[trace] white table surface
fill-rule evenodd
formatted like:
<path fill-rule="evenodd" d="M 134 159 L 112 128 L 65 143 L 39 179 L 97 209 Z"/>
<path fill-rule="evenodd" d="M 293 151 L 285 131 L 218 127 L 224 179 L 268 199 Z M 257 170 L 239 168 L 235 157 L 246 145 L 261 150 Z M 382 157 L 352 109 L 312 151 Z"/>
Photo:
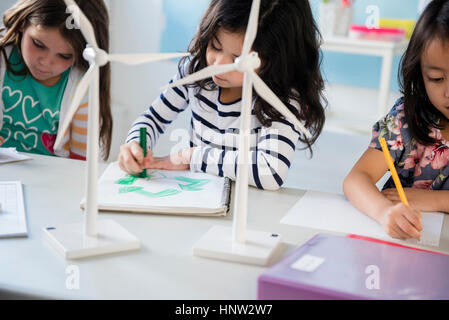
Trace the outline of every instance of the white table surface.
<path fill-rule="evenodd" d="M 23 183 L 29 233 L 28 238 L 0 239 L 0 298 L 20 297 L 24 295 L 43 298 L 72 299 L 216 299 L 257 299 L 257 278 L 267 268 L 195 257 L 191 253 L 192 245 L 214 225 L 232 226 L 232 216 L 222 218 L 200 218 L 141 214 L 101 213 L 99 219 L 113 219 L 141 240 L 140 251 L 70 261 L 63 258 L 42 239 L 42 228 L 83 221 L 79 201 L 83 197 L 85 162 L 33 155 L 33 160 L 14 164 L 0 165 L 0 176 L 2 181 L 19 180 Z M 277 192 L 261 191 L 250 187 L 248 225 L 249 229 L 267 231 L 281 234 L 285 242 L 284 256 L 320 231 L 279 224 L 280 220 L 305 192 L 297 189 L 284 188 Z M 69 266 L 76 266 L 80 272 L 80 288 L 73 290 L 67 289 L 66 282 L 69 276 L 66 272 Z M 438 251 L 449 251 L 449 220 L 446 214 L 443 234 Z M 103 163 L 100 172 L 107 168 Z"/>
<path fill-rule="evenodd" d="M 141 247 L 139 251 L 78 260 L 66 261 L 42 239 L 42 228 L 82 221 L 82 212 L 79 208 L 79 202 L 83 196 L 85 162 L 33 155 L 33 161 L 0 165 L 0 176 L 2 181 L 19 180 L 23 183 L 29 233 L 28 238 L 0 239 L 0 296 L 6 297 L 10 294 L 49 298 L 74 299 L 214 299 L 255 299 L 257 292 L 257 278 L 266 268 L 256 266 L 244 265 L 196 257 L 191 254 L 193 244 L 214 225 L 232 225 L 231 217 L 219 218 L 206 218 L 137 214 L 100 213 L 99 218 L 113 219 L 141 240 Z M 280 233 L 289 242 L 295 244 L 304 242 L 317 232 L 310 230 L 302 231 L 292 226 L 280 225 L 279 220 L 298 200 L 303 191 L 286 188 L 279 192 L 268 192 L 250 188 L 249 228 Z M 67 279 L 66 268 L 73 265 L 78 267 L 80 272 L 80 290 L 70 290 L 65 287 Z M 287 252 L 295 247 L 286 245 Z M 106 165 L 100 165 L 101 173 Z"/>

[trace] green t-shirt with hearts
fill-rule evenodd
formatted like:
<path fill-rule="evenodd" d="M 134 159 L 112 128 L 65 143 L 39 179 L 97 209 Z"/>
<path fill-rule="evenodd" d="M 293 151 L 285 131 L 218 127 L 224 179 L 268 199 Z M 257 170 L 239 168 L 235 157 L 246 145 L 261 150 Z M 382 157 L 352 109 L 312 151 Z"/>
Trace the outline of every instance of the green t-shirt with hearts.
<path fill-rule="evenodd" d="M 5 140 L 3 147 L 15 147 L 18 151 L 34 153 L 46 155 L 54 155 L 53 145 L 55 141 L 59 123 L 60 107 L 69 76 L 70 68 L 64 72 L 56 85 L 49 88 L 38 82 L 29 73 L 26 77 L 22 76 L 17 76 L 8 71 L 5 72 L 2 91 L 3 107 L 3 126 L 0 134 Z M 9 60 L 11 67 L 15 70 L 21 70 L 24 68 L 18 48 L 16 47 L 12 50 Z"/>

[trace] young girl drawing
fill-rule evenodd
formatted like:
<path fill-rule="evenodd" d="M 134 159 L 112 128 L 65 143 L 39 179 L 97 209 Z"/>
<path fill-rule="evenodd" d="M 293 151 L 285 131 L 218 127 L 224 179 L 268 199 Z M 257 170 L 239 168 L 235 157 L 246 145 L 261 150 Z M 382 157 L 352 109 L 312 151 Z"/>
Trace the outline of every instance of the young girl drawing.
<path fill-rule="evenodd" d="M 3 21 L 4 26 L 0 31 L 0 86 L 1 90 L 0 109 L 0 132 L 2 147 L 15 147 L 18 151 L 82 159 L 86 159 L 87 123 L 87 97 L 83 101 L 73 119 L 70 128 L 67 132 L 61 132 L 59 125 L 65 118 L 78 83 L 88 66 L 82 55 L 86 43 L 80 31 L 76 28 L 63 0 L 20 0 L 4 14 Z M 110 70 L 108 65 L 101 69 L 101 94 L 100 98 L 101 112 L 101 138 L 103 157 L 108 158 L 111 142 L 112 120 L 110 108 Z M 100 47 L 107 50 L 109 45 L 107 10 L 102 0 L 76 0 L 79 6 L 93 24 Z M 54 150 L 54 145 L 57 135 L 64 135 L 64 146 L 59 150 Z"/>
<path fill-rule="evenodd" d="M 421 211 L 449 211 L 449 54 L 449 0 L 433 0 L 423 13 L 417 24 L 401 64 L 401 89 L 403 97 L 398 100 L 387 116 L 374 125 L 372 141 L 368 149 L 362 156 L 346 178 L 344 184 L 344 192 L 353 205 L 366 214 L 379 222 L 390 236 L 401 239 L 412 238 L 419 238 L 422 230 L 422 222 Z M 382 136 L 386 139 L 400 179 L 411 207 L 402 204 L 391 177 L 380 192 L 374 184 L 385 174 L 388 169 L 379 141 Z"/>
<path fill-rule="evenodd" d="M 323 81 L 320 72 L 319 35 L 308 0 L 283 1 L 263 0 L 260 7 L 259 30 L 253 48 L 262 60 L 262 65 L 257 71 L 262 79 L 306 127 L 313 135 L 312 139 L 308 139 L 266 102 L 254 94 L 252 114 L 250 184 L 262 189 L 278 189 L 285 181 L 298 141 L 310 148 L 322 130 L 324 119 L 322 100 Z M 241 106 L 243 74 L 233 71 L 185 86 L 165 90 L 132 126 L 125 145 L 120 148 L 119 164 L 124 171 L 136 175 L 145 168 L 154 169 L 185 170 L 200 171 L 235 179 L 239 153 L 237 149 Z M 189 46 L 191 57 L 180 61 L 179 71 L 172 82 L 209 66 L 232 63 L 241 53 L 252 0 L 212 0 L 201 22 L 198 32 Z M 159 137 L 176 117 L 190 105 L 192 113 L 189 136 L 190 144 L 184 151 L 161 158 L 153 157 L 151 150 L 145 158 L 138 142 L 140 126 L 147 128 L 148 146 L 152 149 Z"/>

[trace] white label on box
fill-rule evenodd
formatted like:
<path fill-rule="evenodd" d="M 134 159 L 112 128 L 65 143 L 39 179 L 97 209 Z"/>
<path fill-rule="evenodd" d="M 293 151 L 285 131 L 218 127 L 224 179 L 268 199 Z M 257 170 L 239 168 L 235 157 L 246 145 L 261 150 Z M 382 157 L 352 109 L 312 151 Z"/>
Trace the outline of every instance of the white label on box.
<path fill-rule="evenodd" d="M 302 271 L 310 272 L 314 272 L 325 260 L 324 258 L 320 257 L 318 257 L 306 254 L 299 259 L 291 265 L 291 268 L 296 269 Z"/>

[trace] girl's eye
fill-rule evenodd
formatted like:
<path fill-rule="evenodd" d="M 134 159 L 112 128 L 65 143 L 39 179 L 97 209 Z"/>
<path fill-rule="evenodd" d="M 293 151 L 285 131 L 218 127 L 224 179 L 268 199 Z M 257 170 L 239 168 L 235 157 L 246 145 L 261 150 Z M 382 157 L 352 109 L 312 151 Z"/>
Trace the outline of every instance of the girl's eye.
<path fill-rule="evenodd" d="M 434 78 L 428 77 L 428 80 L 434 82 L 440 82 L 444 79 L 442 78 Z"/>
<path fill-rule="evenodd" d="M 211 48 L 214 50 L 219 51 L 220 49 L 215 45 L 213 41 L 211 43 Z"/>
<path fill-rule="evenodd" d="M 44 46 L 36 41 L 34 40 L 33 39 L 33 44 L 38 48 L 42 48 L 40 49 L 44 48 Z"/>
<path fill-rule="evenodd" d="M 73 57 L 71 56 L 70 56 L 60 55 L 61 58 L 65 60 L 69 60 Z"/>

